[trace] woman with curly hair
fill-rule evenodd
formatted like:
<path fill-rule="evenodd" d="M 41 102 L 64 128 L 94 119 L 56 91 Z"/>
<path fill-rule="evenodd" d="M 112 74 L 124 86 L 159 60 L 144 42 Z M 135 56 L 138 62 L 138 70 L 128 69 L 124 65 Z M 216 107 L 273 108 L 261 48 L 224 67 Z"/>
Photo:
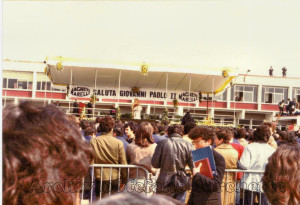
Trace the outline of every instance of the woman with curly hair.
<path fill-rule="evenodd" d="M 4 108 L 3 113 L 3 204 L 44 204 L 48 205 L 53 204 L 76 204 L 76 194 L 80 191 L 82 179 L 87 173 L 89 168 L 89 162 L 92 157 L 92 151 L 82 137 L 79 129 L 76 123 L 68 120 L 67 116 L 54 105 L 49 105 L 45 107 L 38 107 L 30 102 L 23 102 L 17 105 L 11 104 Z"/>
<path fill-rule="evenodd" d="M 300 147 L 296 144 L 284 144 L 279 147 L 273 155 L 269 158 L 262 181 L 263 181 L 263 189 L 269 201 L 273 205 L 296 205 L 300 204 Z"/>

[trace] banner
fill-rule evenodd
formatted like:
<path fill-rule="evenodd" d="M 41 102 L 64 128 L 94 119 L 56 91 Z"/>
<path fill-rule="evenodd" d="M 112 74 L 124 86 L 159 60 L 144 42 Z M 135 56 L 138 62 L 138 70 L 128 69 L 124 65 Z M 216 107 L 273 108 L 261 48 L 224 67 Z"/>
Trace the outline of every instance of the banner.
<path fill-rule="evenodd" d="M 130 88 L 124 89 L 122 88 L 118 93 L 118 89 L 106 88 L 97 88 L 97 89 L 89 87 L 81 86 L 70 86 L 69 97 L 75 97 L 88 98 L 92 96 L 93 94 L 100 98 L 102 97 L 114 99 L 135 99 L 135 98 L 147 100 L 165 100 L 172 101 L 173 99 L 177 99 L 178 101 L 185 102 L 194 102 L 198 101 L 199 93 L 184 91 L 170 91 L 166 92 L 161 90 L 143 89 L 136 93 L 132 92 Z"/>

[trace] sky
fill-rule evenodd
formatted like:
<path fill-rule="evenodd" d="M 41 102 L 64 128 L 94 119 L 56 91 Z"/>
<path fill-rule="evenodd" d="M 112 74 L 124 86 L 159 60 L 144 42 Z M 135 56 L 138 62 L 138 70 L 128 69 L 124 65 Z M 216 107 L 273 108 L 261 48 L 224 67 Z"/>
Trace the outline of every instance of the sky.
<path fill-rule="evenodd" d="M 249 68 L 252 75 L 268 75 L 268 70 L 272 65 L 275 76 L 281 76 L 281 67 L 287 67 L 287 77 L 300 77 L 300 0 L 224 0 L 152 1 L 114 1 L 3 1 L 3 59 L 42 61 L 48 56 L 58 56 L 78 58 L 96 59 L 105 62 L 125 62 L 146 63 L 173 68 L 180 67 L 193 67 L 198 69 L 230 67 L 239 69 L 238 73 L 245 74 Z"/>

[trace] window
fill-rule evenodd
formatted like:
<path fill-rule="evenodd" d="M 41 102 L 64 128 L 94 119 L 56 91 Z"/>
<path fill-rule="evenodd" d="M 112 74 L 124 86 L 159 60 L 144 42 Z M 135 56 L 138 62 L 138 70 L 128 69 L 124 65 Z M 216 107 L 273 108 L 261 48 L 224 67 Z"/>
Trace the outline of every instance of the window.
<path fill-rule="evenodd" d="M 7 88 L 7 78 L 3 78 L 3 88 Z"/>
<path fill-rule="evenodd" d="M 37 87 L 36 89 L 40 91 L 49 91 L 62 92 L 66 92 L 66 88 L 64 89 L 53 88 L 53 86 L 51 82 L 50 81 L 46 81 L 40 82 L 42 81 L 37 81 Z"/>
<path fill-rule="evenodd" d="M 215 100 L 218 101 L 226 101 L 227 99 L 227 91 L 228 93 L 227 88 L 223 93 L 215 97 Z"/>
<path fill-rule="evenodd" d="M 15 89 L 17 89 L 17 79 L 8 79 L 8 88 Z"/>
<path fill-rule="evenodd" d="M 280 101 L 288 99 L 287 98 L 287 88 L 273 87 L 263 87 L 262 94 L 262 101 L 263 103 L 267 103 L 278 104 Z"/>
<path fill-rule="evenodd" d="M 27 83 L 29 82 L 25 81 L 18 81 L 18 89 L 27 89 Z"/>
<path fill-rule="evenodd" d="M 293 96 L 292 94 L 293 98 L 296 98 L 297 102 L 300 102 L 300 88 L 294 88 L 293 91 Z"/>
<path fill-rule="evenodd" d="M 257 102 L 257 91 L 258 87 L 256 86 L 248 86 L 240 85 L 236 85 L 232 87 L 231 90 L 232 95 L 231 96 L 231 101 L 252 102 Z"/>

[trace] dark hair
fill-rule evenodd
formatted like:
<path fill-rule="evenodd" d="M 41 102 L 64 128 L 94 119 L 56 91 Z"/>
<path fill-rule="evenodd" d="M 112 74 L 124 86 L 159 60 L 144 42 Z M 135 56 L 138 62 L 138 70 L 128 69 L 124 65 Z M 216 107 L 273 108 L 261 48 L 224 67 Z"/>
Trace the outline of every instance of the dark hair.
<path fill-rule="evenodd" d="M 90 125 L 89 121 L 85 120 L 83 120 L 80 122 L 80 126 L 82 130 L 84 130 Z"/>
<path fill-rule="evenodd" d="M 262 126 L 267 126 L 272 129 L 272 132 L 276 131 L 275 130 L 275 125 L 271 122 L 264 122 L 263 121 Z"/>
<path fill-rule="evenodd" d="M 279 134 L 280 137 L 283 143 L 285 143 L 298 144 L 298 142 L 296 138 L 293 133 L 291 133 L 287 131 L 281 131 Z"/>
<path fill-rule="evenodd" d="M 100 130 L 98 131 L 106 133 L 111 132 L 115 124 L 115 122 L 114 118 L 113 118 L 110 116 L 106 116 L 100 119 L 100 126 L 99 124 Z"/>
<path fill-rule="evenodd" d="M 95 123 L 100 123 L 100 119 L 102 119 L 100 117 L 96 117 Z"/>
<path fill-rule="evenodd" d="M 168 127 L 168 134 L 169 138 L 172 134 L 178 134 L 182 136 L 183 136 L 183 130 L 182 126 L 178 124 L 174 124 L 174 125 Z"/>
<path fill-rule="evenodd" d="M 84 135 L 86 136 L 90 136 L 96 133 L 96 131 L 95 127 L 92 127 L 91 126 L 87 127 L 84 131 Z"/>
<path fill-rule="evenodd" d="M 159 130 L 159 134 L 161 135 L 165 135 L 167 130 L 167 126 L 160 125 L 158 128 Z"/>
<path fill-rule="evenodd" d="M 158 134 L 159 133 L 159 129 L 158 128 L 154 122 L 151 122 L 151 124 L 153 128 L 153 134 Z"/>
<path fill-rule="evenodd" d="M 152 136 L 153 132 L 153 128 L 151 124 L 148 122 L 142 122 L 137 128 L 137 130 L 135 136 L 135 144 L 141 147 L 148 147 L 149 145 L 154 143 L 154 140 Z"/>
<path fill-rule="evenodd" d="M 267 143 L 271 135 L 271 132 L 269 126 L 262 125 L 257 127 L 253 134 L 253 142 L 258 142 Z"/>
<path fill-rule="evenodd" d="M 279 147 L 268 160 L 262 180 L 263 184 L 263 189 L 268 199 L 271 204 L 282 205 L 295 205 L 300 203 L 300 148 L 298 145 L 286 144 Z"/>
<path fill-rule="evenodd" d="M 113 127 L 113 133 L 116 133 L 116 136 L 120 137 L 124 135 L 124 131 L 122 126 L 118 125 L 115 125 L 114 129 Z"/>
<path fill-rule="evenodd" d="M 137 124 L 131 121 L 130 121 L 126 123 L 125 122 L 124 129 L 125 129 L 129 127 L 130 127 L 130 128 L 133 132 L 135 134 L 137 126 Z"/>
<path fill-rule="evenodd" d="M 194 140 L 200 137 L 204 140 L 206 141 L 211 140 L 212 142 L 211 144 L 215 143 L 214 142 L 215 135 L 215 131 L 214 129 L 203 126 L 197 126 L 191 130 L 188 135 L 189 138 L 193 140 Z"/>
<path fill-rule="evenodd" d="M 216 135 L 219 140 L 223 139 L 223 143 L 228 144 L 231 139 L 233 136 L 233 132 L 228 128 L 220 128 L 217 132 L 216 130 Z"/>
<path fill-rule="evenodd" d="M 247 137 L 246 136 L 246 132 L 244 128 L 240 128 L 236 130 L 235 138 L 239 139 Z"/>
<path fill-rule="evenodd" d="M 75 193 L 80 190 L 82 178 L 86 175 L 89 167 L 89 162 L 92 158 L 92 150 L 82 137 L 79 128 L 73 121 L 69 121 L 65 113 L 61 111 L 54 105 L 50 104 L 45 107 L 38 107 L 31 102 L 22 102 L 17 105 L 9 104 L 3 111 L 3 204 L 75 204 Z M 43 188 L 45 184 L 56 184 L 60 182 L 60 186 L 50 188 L 46 190 Z M 62 188 L 64 183 L 68 183 L 68 187 L 74 191 L 63 190 L 67 187 Z"/>
<path fill-rule="evenodd" d="M 189 131 L 193 129 L 195 126 L 196 128 L 196 124 L 193 122 L 189 122 L 185 124 L 184 127 L 184 133 L 185 135 L 189 133 Z"/>

